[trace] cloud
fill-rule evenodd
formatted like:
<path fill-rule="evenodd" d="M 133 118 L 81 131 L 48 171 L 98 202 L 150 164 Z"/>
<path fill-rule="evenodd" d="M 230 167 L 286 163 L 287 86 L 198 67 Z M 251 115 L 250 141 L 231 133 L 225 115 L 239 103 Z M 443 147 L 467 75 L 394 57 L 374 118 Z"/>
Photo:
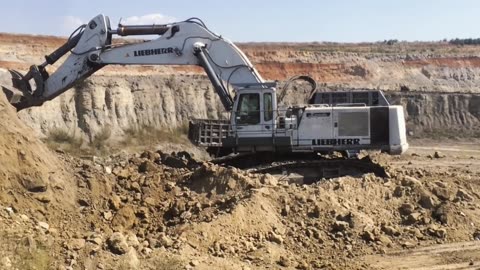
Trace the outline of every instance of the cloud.
<path fill-rule="evenodd" d="M 157 13 L 158 14 L 149 14 L 141 16 L 133 16 L 121 19 L 121 24 L 126 25 L 142 25 L 147 24 L 145 25 L 152 24 L 166 24 L 171 23 L 176 21 L 178 20 L 174 17 L 165 15 Z"/>
<path fill-rule="evenodd" d="M 74 16 L 62 16 L 61 19 L 62 22 L 60 30 L 63 35 L 69 35 L 76 29 L 81 25 L 86 23 L 85 21 L 78 17 Z"/>

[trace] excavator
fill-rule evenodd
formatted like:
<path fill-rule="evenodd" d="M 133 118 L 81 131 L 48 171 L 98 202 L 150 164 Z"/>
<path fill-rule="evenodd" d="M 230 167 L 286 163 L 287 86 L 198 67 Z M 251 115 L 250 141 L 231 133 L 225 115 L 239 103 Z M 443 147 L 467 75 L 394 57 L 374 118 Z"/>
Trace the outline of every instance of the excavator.
<path fill-rule="evenodd" d="M 403 107 L 390 105 L 381 91 L 359 91 L 313 92 L 308 103 L 292 106 L 281 105 L 277 90 L 277 82 L 266 82 L 240 49 L 229 40 L 213 32 L 198 18 L 162 25 L 118 25 L 118 29 L 111 29 L 109 17 L 100 14 L 73 32 L 66 43 L 45 57 L 45 62 L 39 65 L 32 65 L 26 75 L 11 69 L 13 88 L 1 86 L 9 101 L 18 111 L 35 106 L 40 106 L 45 102 L 55 98 L 106 65 L 196 65 L 203 68 L 226 111 L 230 113 L 230 120 L 195 119 L 191 121 L 189 136 L 194 143 L 208 148 L 209 152 L 218 155 L 240 153 L 282 155 L 292 157 L 314 156 L 335 151 L 379 150 L 394 155 L 403 154 L 408 148 Z M 126 44 L 113 44 L 111 38 L 115 36 L 158 36 L 158 38 Z M 46 68 L 64 56 L 66 60 L 50 75 Z"/>

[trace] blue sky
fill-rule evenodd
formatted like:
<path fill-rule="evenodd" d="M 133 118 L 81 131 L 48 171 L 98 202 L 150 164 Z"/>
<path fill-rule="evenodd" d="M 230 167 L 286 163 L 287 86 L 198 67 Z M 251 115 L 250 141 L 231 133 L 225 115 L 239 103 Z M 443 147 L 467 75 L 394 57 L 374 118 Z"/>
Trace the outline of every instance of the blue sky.
<path fill-rule="evenodd" d="M 114 0 L 98 1 L 62 0 L 17 0 L 2 2 L 0 13 L 0 32 L 42 34 L 66 36 L 79 24 L 86 22 L 91 18 L 100 13 L 110 16 L 114 27 L 122 17 L 124 23 L 140 23 L 155 22 L 160 23 L 176 20 L 182 20 L 195 16 L 203 19 L 212 30 L 234 41 L 289 41 L 293 42 L 328 41 L 348 42 L 377 41 L 387 39 L 412 40 L 437 40 L 455 38 L 480 37 L 480 0 L 398 0 L 394 1 L 382 0 L 286 0 L 240 0 L 236 1 L 218 0 L 187 1 L 179 0 L 150 1 L 144 0 L 126 1 Z"/>

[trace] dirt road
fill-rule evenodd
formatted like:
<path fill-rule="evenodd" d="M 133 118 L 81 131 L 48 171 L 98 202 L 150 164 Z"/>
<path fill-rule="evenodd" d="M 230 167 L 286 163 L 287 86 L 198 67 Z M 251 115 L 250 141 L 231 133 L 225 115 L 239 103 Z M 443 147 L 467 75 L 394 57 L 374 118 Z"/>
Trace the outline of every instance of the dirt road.
<path fill-rule="evenodd" d="M 461 269 L 465 270 L 470 269 L 480 269 L 480 241 L 472 241 L 468 242 L 465 242 L 427 246 L 409 250 L 402 250 L 392 251 L 384 255 L 366 256 L 365 261 L 374 268 L 379 269 L 411 269 L 420 270 Z"/>

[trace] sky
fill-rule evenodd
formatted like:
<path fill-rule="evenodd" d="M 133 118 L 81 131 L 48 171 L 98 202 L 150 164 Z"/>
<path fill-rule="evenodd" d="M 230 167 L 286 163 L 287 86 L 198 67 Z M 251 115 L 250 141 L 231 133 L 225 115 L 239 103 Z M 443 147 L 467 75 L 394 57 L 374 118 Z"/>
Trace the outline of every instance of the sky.
<path fill-rule="evenodd" d="M 113 29 L 122 18 L 122 24 L 146 24 L 153 23 L 160 24 L 183 20 L 193 17 L 200 17 L 212 31 L 238 42 L 320 42 L 324 41 L 341 42 L 371 42 L 392 39 L 415 41 L 431 41 L 456 38 L 480 38 L 480 0 L 474 0 L 293 0 L 212 0 L 192 1 L 178 0 L 150 1 L 146 0 L 124 1 L 103 0 L 91 1 L 69 0 L 17 0 L 2 2 L 0 13 L 0 32 L 68 36 L 75 28 L 101 13 L 110 17 Z"/>

